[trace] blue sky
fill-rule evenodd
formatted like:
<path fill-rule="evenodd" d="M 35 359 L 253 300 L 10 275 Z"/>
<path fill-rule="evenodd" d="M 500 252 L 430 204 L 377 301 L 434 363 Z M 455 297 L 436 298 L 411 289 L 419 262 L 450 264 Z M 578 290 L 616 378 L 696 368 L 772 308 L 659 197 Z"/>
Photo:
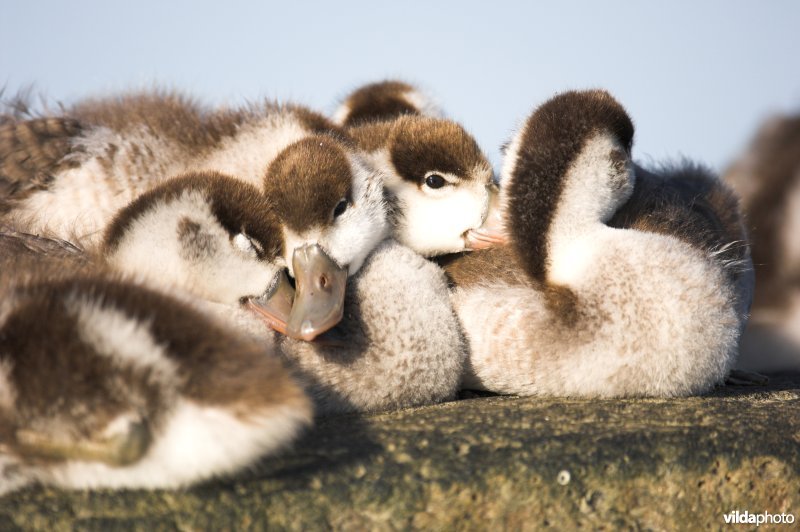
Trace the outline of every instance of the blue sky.
<path fill-rule="evenodd" d="M 89 95 L 159 85 L 182 89 L 210 103 L 236 103 L 266 97 L 296 101 L 330 113 L 341 96 L 360 83 L 397 76 L 419 84 L 437 97 L 450 116 L 463 123 L 476 137 L 496 165 L 500 164 L 499 146 L 531 109 L 558 91 L 575 88 L 604 87 L 626 106 L 637 126 L 635 155 L 644 162 L 685 155 L 722 169 L 751 137 L 755 127 L 772 112 L 800 111 L 800 1 L 555 2 L 347 2 L 152 1 L 0 1 L 0 82 L 11 92 L 32 83 L 51 100 L 68 103 Z"/>

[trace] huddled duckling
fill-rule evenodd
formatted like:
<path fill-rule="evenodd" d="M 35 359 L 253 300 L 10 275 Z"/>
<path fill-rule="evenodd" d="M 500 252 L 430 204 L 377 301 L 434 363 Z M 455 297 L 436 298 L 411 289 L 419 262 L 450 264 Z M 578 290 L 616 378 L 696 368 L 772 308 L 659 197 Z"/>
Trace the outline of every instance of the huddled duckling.
<path fill-rule="evenodd" d="M 260 187 L 267 165 L 285 148 L 294 142 L 315 133 L 335 133 L 337 127 L 321 115 L 300 106 L 265 103 L 237 109 L 210 109 L 176 93 L 162 92 L 142 92 L 106 98 L 85 100 L 65 110 L 62 115 L 6 120 L 0 125 L 0 182 L 7 193 L 0 203 L 0 212 L 5 222 L 30 232 L 47 234 L 91 245 L 96 244 L 113 215 L 135 198 L 167 178 L 189 171 L 219 171 Z"/>
<path fill-rule="evenodd" d="M 241 471 L 290 442 L 311 421 L 312 411 L 309 399 L 270 346 L 252 340 L 198 311 L 192 300 L 156 291 L 91 259 L 69 245 L 19 233 L 0 233 L 0 296 L 0 495 L 35 482 L 67 488 L 174 488 Z"/>
<path fill-rule="evenodd" d="M 800 227 L 800 114 L 796 114 L 771 118 L 761 127 L 746 150 L 725 173 L 724 178 L 742 198 L 743 206 L 752 236 L 753 260 L 755 267 L 757 289 L 753 304 L 752 316 L 742 342 L 742 352 L 738 366 L 744 369 L 764 371 L 797 370 L 800 366 L 800 248 L 798 234 Z"/>
<path fill-rule="evenodd" d="M 634 128 L 622 106 L 603 90 L 559 94 L 533 112 L 507 147 L 501 180 L 501 205 L 510 245 L 448 258 L 443 263 L 455 286 L 452 300 L 464 327 L 470 349 L 465 386 L 507 393 L 601 397 L 628 396 L 675 396 L 701 393 L 723 380 L 733 363 L 752 294 L 752 270 L 735 198 L 722 184 L 705 173 L 690 169 L 661 176 L 643 171 L 630 160 Z"/>
<path fill-rule="evenodd" d="M 428 94 L 411 84 L 400 80 L 389 80 L 369 83 L 355 89 L 348 94 L 339 105 L 333 115 L 333 121 L 343 127 L 351 127 L 371 122 L 392 120 L 403 115 L 421 115 L 433 117 L 440 117 L 444 115 L 443 111 Z"/>
<path fill-rule="evenodd" d="M 372 164 L 384 174 L 383 183 L 390 206 L 394 238 L 426 257 L 474 249 L 480 249 L 503 243 L 502 235 L 485 224 L 496 192 L 491 165 L 473 137 L 459 123 L 440 117 L 441 113 L 419 89 L 400 81 L 387 81 L 366 85 L 355 90 L 347 97 L 336 113 L 336 120 L 345 126 L 345 130 Z"/>

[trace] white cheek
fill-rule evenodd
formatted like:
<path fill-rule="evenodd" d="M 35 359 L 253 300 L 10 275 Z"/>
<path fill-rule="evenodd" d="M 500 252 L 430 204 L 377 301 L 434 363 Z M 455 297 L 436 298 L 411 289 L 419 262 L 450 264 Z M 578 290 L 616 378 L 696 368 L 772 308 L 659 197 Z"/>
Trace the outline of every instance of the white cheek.
<path fill-rule="evenodd" d="M 390 230 L 383 197 L 382 178 L 360 158 L 352 156 L 350 162 L 353 174 L 353 189 L 354 205 L 345 212 L 322 238 L 320 243 L 338 264 L 347 266 L 349 275 L 356 273 L 360 268 L 366 258 L 378 244 L 389 236 Z"/>
<path fill-rule="evenodd" d="M 389 229 L 382 203 L 365 203 L 362 208 L 355 208 L 347 215 L 337 222 L 329 233 L 323 237 L 320 243 L 337 263 L 348 267 L 348 274 L 351 275 L 358 271 L 369 253 L 383 240 L 389 235 Z"/>
<path fill-rule="evenodd" d="M 263 295 L 270 285 L 278 269 L 253 257 L 242 257 L 236 249 L 228 248 L 228 253 L 222 252 L 209 260 L 207 269 L 203 272 L 205 279 L 198 279 L 198 284 L 205 283 L 202 289 L 210 300 L 233 305 L 237 305 L 242 298 Z"/>
<path fill-rule="evenodd" d="M 463 236 L 466 231 L 480 226 L 486 214 L 488 202 L 488 194 L 484 186 L 464 187 L 456 187 L 435 195 L 429 194 L 413 185 L 403 184 L 396 192 L 400 201 L 403 212 L 396 229 L 398 240 L 420 253 L 428 256 L 464 250 Z"/>

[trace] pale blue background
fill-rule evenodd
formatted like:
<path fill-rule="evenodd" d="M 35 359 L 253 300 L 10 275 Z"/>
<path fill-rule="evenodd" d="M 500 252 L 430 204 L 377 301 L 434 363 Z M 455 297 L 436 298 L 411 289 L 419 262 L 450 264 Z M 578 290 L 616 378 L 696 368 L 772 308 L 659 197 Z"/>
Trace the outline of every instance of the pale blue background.
<path fill-rule="evenodd" d="M 687 155 L 722 169 L 748 141 L 758 123 L 772 112 L 800 109 L 800 1 L 554 2 L 550 3 L 478 2 L 280 2 L 135 0 L 126 2 L 80 0 L 0 2 L 0 82 L 10 94 L 31 83 L 53 100 L 69 102 L 86 95 L 159 84 L 184 89 L 211 103 L 236 103 L 265 97 L 294 100 L 330 112 L 340 96 L 359 83 L 396 75 L 418 83 L 437 96 L 449 113 L 473 132 L 496 165 L 500 162 L 498 147 L 530 109 L 554 93 L 569 88 L 606 87 L 629 109 L 637 125 L 636 155 L 644 160 Z"/>

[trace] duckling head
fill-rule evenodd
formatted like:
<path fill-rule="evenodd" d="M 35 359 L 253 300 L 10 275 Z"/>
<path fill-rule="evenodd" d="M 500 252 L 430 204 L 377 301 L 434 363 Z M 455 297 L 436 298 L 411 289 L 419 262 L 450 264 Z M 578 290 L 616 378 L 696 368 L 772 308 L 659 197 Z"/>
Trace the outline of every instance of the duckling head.
<path fill-rule="evenodd" d="M 284 244 L 282 259 L 290 274 L 295 278 L 297 287 L 289 329 L 297 337 L 310 340 L 339 321 L 342 317 L 347 277 L 358 271 L 373 248 L 388 236 L 389 228 L 380 177 L 344 140 L 325 135 L 314 135 L 293 143 L 283 150 L 267 169 L 264 181 L 264 193 L 274 206 Z"/>
<path fill-rule="evenodd" d="M 278 217 L 284 242 L 284 259 L 290 273 L 297 278 L 298 250 L 311 246 L 319 246 L 318 256 L 325 256 L 349 276 L 357 272 L 372 249 L 390 234 L 379 174 L 343 142 L 328 136 L 316 135 L 301 140 L 287 147 L 269 166 L 264 182 L 265 195 L 272 201 Z"/>
<path fill-rule="evenodd" d="M 389 136 L 386 151 L 381 155 L 384 159 L 380 164 L 386 171 L 384 186 L 394 214 L 395 238 L 426 257 L 481 248 L 503 241 L 502 235 L 483 226 L 489 216 L 492 198 L 496 193 L 491 166 L 474 139 L 458 124 L 453 121 L 424 116 L 407 115 L 397 119 Z"/>
<path fill-rule="evenodd" d="M 415 114 L 437 117 L 444 115 L 436 103 L 422 91 L 410 84 L 399 80 L 384 80 L 363 85 L 350 93 L 342 102 L 334 114 L 334 122 L 345 127 L 378 121 L 391 120 L 402 115 Z"/>
<path fill-rule="evenodd" d="M 104 241 L 104 255 L 117 270 L 143 275 L 163 284 L 170 284 L 187 290 L 193 294 L 215 302 L 236 304 L 245 297 L 261 294 L 281 270 L 275 259 L 280 256 L 281 240 L 269 203 L 256 188 L 228 176 L 212 172 L 188 174 L 172 179 L 142 195 L 117 214 L 107 230 Z"/>
<path fill-rule="evenodd" d="M 272 204 L 256 187 L 218 172 L 187 174 L 170 180 L 141 196 L 118 213 L 106 232 L 103 249 L 106 259 L 116 270 L 129 273 L 159 285 L 177 287 L 206 300 L 232 305 L 242 305 L 258 314 L 273 328 L 296 338 L 309 339 L 335 325 L 342 313 L 336 294 L 310 294 L 306 297 L 296 297 L 284 272 L 282 236 Z M 300 328 L 303 323 L 308 330 L 301 335 Z"/>

